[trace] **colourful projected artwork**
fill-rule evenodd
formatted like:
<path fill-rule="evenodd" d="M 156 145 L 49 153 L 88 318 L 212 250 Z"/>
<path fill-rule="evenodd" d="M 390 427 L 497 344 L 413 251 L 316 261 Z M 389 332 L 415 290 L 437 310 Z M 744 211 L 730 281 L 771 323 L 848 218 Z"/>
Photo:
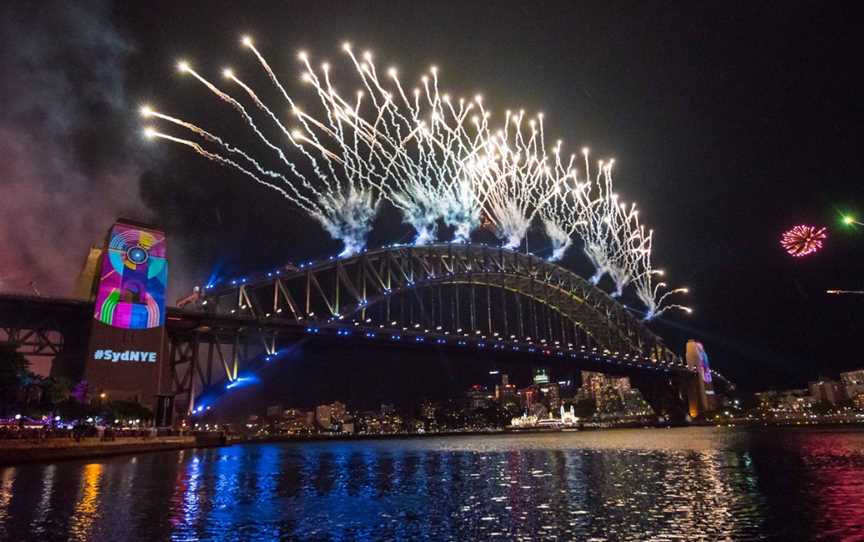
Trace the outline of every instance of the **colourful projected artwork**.
<path fill-rule="evenodd" d="M 697 343 L 697 348 L 699 359 L 699 371 L 701 375 L 703 380 L 706 384 L 710 384 L 712 381 L 712 379 L 708 356 L 703 347 L 701 343 Z"/>
<path fill-rule="evenodd" d="M 166 237 L 160 232 L 118 222 L 111 230 L 107 251 L 103 259 L 93 318 L 105 324 L 121 329 L 144 329 L 162 326 L 165 320 L 165 299 L 167 283 Z"/>

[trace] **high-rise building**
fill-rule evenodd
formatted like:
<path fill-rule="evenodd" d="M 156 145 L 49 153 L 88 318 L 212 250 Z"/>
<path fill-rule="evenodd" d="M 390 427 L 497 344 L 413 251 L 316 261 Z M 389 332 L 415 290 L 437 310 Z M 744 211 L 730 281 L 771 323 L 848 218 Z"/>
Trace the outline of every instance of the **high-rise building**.
<path fill-rule="evenodd" d="M 602 373 L 589 371 L 582 371 L 582 383 L 581 396 L 594 400 L 597 413 L 612 413 L 623 409 L 625 399 L 631 390 L 629 378 L 610 376 Z"/>
<path fill-rule="evenodd" d="M 843 391 L 846 398 L 854 401 L 855 398 L 864 394 L 864 368 L 852 371 L 846 372 L 840 374 L 840 380 Z"/>
<path fill-rule="evenodd" d="M 330 405 L 320 405 L 315 408 L 315 420 L 319 427 L 325 430 L 330 430 L 332 427 L 332 413 Z"/>
<path fill-rule="evenodd" d="M 345 404 L 336 400 L 335 402 L 330 405 L 331 424 L 340 424 L 346 421 L 347 413 Z"/>
<path fill-rule="evenodd" d="M 840 380 L 842 384 L 847 385 L 864 385 L 864 369 L 859 369 L 851 371 L 840 373 Z"/>
<path fill-rule="evenodd" d="M 429 420 L 435 419 L 436 408 L 434 403 L 428 401 L 421 404 L 420 409 L 420 414 L 422 418 Z"/>
<path fill-rule="evenodd" d="M 467 394 L 471 409 L 481 409 L 487 407 L 492 399 L 492 395 L 488 389 L 478 384 L 470 388 Z"/>
<path fill-rule="evenodd" d="M 548 403 L 550 412 L 557 412 L 561 406 L 560 391 L 558 383 L 550 383 L 550 384 L 539 386 L 540 391 L 544 394 L 547 403 Z"/>
<path fill-rule="evenodd" d="M 817 381 L 812 381 L 808 383 L 808 387 L 810 394 L 816 402 L 826 402 L 831 404 L 835 404 L 842 399 L 841 388 L 840 384 L 836 381 L 828 379 L 821 379 Z"/>
<path fill-rule="evenodd" d="M 547 368 L 535 368 L 534 373 L 533 380 L 534 384 L 548 384 L 550 380 L 548 374 Z"/>

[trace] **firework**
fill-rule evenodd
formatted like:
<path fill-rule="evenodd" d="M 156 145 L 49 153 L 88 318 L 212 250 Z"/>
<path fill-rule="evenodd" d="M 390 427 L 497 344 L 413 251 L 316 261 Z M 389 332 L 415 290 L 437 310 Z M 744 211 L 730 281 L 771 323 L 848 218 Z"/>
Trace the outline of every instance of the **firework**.
<path fill-rule="evenodd" d="M 342 257 L 362 252 L 382 198 L 393 204 L 416 233 L 415 245 L 436 241 L 439 222 L 453 229 L 453 242 L 467 242 L 482 220 L 490 226 L 506 248 L 518 249 L 535 218 L 539 218 L 552 244 L 551 260 L 559 260 L 578 237 L 595 271 L 590 280 L 597 285 L 606 274 L 614 281 L 613 296 L 620 296 L 630 283 L 646 308 L 646 320 L 673 308 L 690 310 L 680 305 L 664 304 L 669 296 L 686 289 L 666 290 L 664 282 L 654 284 L 653 277 L 661 273 L 651 268 L 652 233 L 641 226 L 636 205 L 622 203 L 612 188 L 612 160 L 600 161 L 596 171 L 591 170 L 587 148 L 583 150 L 584 173 L 575 153 L 564 159 L 561 140 L 547 148 L 543 114 L 529 117 L 522 111 L 505 113 L 499 127 L 479 95 L 471 99 L 455 98 L 439 89 L 439 70 L 434 66 L 421 76 L 415 88 L 407 88 L 393 67 L 380 74 L 369 52 L 357 55 L 349 43 L 343 45 L 348 74 L 358 87 L 348 95 L 336 91 L 337 70 L 325 61 L 314 67 L 310 55 L 300 52 L 299 89 L 287 86 L 248 36 L 241 42 L 284 101 L 283 107 L 271 107 L 231 68 L 221 72 L 226 85 L 223 89 L 184 62 L 178 64 L 179 71 L 194 78 L 219 100 L 234 110 L 260 145 L 249 151 L 195 124 L 145 106 L 140 115 L 189 132 L 184 138 L 148 126 L 144 135 L 181 145 L 272 189 L 319 222 L 330 235 L 343 243 Z"/>
<path fill-rule="evenodd" d="M 645 307 L 644 320 L 649 321 L 672 309 L 679 309 L 691 315 L 692 309 L 686 306 L 667 302 L 670 297 L 677 294 L 685 294 L 689 293 L 689 288 L 678 288 L 670 290 L 665 282 L 654 282 L 655 277 L 664 277 L 665 271 L 658 269 L 653 269 L 651 261 L 653 238 L 653 231 L 649 230 L 639 250 L 639 271 L 633 278 L 636 294 L 639 299 Z"/>
<path fill-rule="evenodd" d="M 814 253 L 821 249 L 827 236 L 827 228 L 801 224 L 783 233 L 780 244 L 788 254 L 794 257 L 803 257 Z"/>

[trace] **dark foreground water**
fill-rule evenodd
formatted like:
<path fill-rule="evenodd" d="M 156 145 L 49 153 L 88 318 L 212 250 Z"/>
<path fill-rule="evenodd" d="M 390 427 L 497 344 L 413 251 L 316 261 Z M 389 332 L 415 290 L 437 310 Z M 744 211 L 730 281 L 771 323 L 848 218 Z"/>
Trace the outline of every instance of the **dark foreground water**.
<path fill-rule="evenodd" d="M 762 540 L 864 540 L 864 432 L 838 430 L 681 428 L 524 435 L 480 436 L 344 442 L 248 445 L 11 467 L 0 470 L 0 540 L 256 540 L 614 540 Z"/>

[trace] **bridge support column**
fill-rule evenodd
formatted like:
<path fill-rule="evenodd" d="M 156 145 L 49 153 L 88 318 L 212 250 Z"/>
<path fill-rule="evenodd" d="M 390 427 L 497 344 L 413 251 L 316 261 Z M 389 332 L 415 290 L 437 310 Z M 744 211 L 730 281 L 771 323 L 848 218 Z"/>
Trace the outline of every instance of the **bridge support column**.
<path fill-rule="evenodd" d="M 639 390 L 645 400 L 653 409 L 661 423 L 672 425 L 686 425 L 692 418 L 689 409 L 687 378 L 667 375 L 636 375 L 630 377 L 631 384 Z"/>

